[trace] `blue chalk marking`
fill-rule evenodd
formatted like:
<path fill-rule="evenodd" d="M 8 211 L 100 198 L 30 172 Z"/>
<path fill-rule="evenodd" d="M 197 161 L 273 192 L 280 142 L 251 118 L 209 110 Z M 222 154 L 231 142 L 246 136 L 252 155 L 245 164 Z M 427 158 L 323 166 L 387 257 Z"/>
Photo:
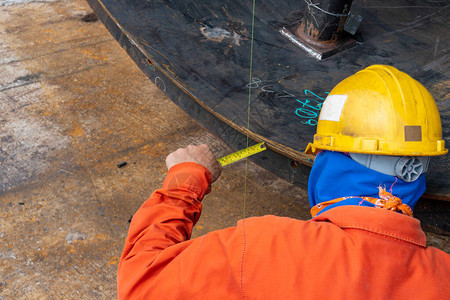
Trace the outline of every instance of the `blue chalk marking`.
<path fill-rule="evenodd" d="M 261 80 L 260 78 L 252 77 L 250 81 L 246 86 L 249 90 L 254 89 L 259 89 L 266 93 L 276 93 L 275 96 L 276 99 L 281 98 L 296 98 L 296 101 L 301 104 L 301 107 L 295 109 L 295 113 L 298 117 L 302 119 L 300 123 L 305 125 L 316 126 L 319 120 L 317 120 L 325 98 L 318 95 L 312 91 L 307 89 L 304 90 L 304 93 L 307 98 L 305 99 L 299 99 L 294 95 L 285 90 L 277 91 L 273 89 L 274 87 L 273 80 Z M 325 94 L 329 95 L 329 92 L 325 92 Z"/>
<path fill-rule="evenodd" d="M 297 99 L 295 100 L 303 105 L 295 110 L 296 115 L 303 119 L 309 119 L 305 121 L 299 121 L 303 124 L 312 126 L 316 126 L 318 121 L 316 119 L 319 115 L 321 109 L 325 98 L 319 96 L 313 92 L 309 90 L 304 90 L 305 95 L 308 96 L 309 93 L 317 99 L 309 98 L 303 100 Z M 325 93 L 328 94 L 328 92 Z"/>

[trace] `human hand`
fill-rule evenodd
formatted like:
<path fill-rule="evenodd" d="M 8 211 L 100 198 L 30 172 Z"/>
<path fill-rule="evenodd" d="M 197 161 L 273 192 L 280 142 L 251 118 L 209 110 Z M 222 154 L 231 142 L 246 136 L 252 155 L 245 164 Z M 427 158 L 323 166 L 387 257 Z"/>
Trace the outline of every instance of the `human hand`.
<path fill-rule="evenodd" d="M 222 167 L 212 152 L 209 146 L 205 144 L 198 146 L 190 145 L 185 148 L 181 148 L 169 154 L 166 158 L 166 164 L 168 169 L 177 164 L 185 162 L 194 162 L 200 164 L 205 167 L 211 172 L 212 176 L 212 182 L 216 181 L 220 175 L 222 171 Z"/>

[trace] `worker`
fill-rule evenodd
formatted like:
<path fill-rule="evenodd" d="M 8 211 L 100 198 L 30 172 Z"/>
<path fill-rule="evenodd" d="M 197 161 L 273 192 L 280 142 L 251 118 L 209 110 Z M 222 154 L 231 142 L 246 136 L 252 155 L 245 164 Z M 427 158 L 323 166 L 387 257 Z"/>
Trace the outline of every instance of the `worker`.
<path fill-rule="evenodd" d="M 431 156 L 442 155 L 447 152 L 442 137 L 439 113 L 433 98 L 421 84 L 406 74 L 390 66 L 373 65 L 345 79 L 332 90 L 324 102 L 318 121 L 317 133 L 305 151 L 317 155 L 311 171 L 308 187 L 313 218 L 305 221 L 284 217 L 268 216 L 247 218 L 239 221 L 235 227 L 212 232 L 194 239 L 190 239 L 193 227 L 200 217 L 204 197 L 210 190 L 211 184 L 220 176 L 222 169 L 208 146 L 202 145 L 179 149 L 167 156 L 166 163 L 169 171 L 162 188 L 154 192 L 133 217 L 118 269 L 118 296 L 123 299 L 450 299 L 450 255 L 442 251 L 426 245 L 426 237 L 420 226 L 420 222 L 412 216 L 412 208 L 425 190 L 425 176 Z M 231 203 L 224 198 L 224 205 Z"/>

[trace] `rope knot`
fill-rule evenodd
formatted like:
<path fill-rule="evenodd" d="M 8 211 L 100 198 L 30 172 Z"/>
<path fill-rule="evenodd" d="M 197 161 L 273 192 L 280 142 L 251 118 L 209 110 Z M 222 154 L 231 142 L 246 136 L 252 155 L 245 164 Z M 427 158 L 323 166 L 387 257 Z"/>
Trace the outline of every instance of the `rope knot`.
<path fill-rule="evenodd" d="M 374 204 L 379 207 L 393 211 L 399 211 L 408 216 L 412 216 L 413 215 L 413 211 L 412 210 L 407 204 L 403 204 L 401 199 L 393 195 L 389 192 L 387 192 L 385 188 L 380 186 L 378 187 L 379 191 L 379 195 L 380 199 L 377 199 Z"/>

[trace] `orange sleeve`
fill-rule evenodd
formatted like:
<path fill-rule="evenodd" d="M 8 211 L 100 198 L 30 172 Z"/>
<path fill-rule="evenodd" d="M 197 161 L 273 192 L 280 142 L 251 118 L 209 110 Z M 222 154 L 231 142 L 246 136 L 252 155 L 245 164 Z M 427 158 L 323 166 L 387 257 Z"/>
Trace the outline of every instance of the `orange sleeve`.
<path fill-rule="evenodd" d="M 182 163 L 172 167 L 169 171 L 162 188 L 154 192 L 151 196 L 140 208 L 133 217 L 120 261 L 117 275 L 119 298 L 132 290 L 139 284 L 141 271 L 150 267 L 158 257 L 161 251 L 168 247 L 190 239 L 193 227 L 200 217 L 201 211 L 201 200 L 209 192 L 212 179 L 211 174 L 207 168 L 195 163 Z"/>

